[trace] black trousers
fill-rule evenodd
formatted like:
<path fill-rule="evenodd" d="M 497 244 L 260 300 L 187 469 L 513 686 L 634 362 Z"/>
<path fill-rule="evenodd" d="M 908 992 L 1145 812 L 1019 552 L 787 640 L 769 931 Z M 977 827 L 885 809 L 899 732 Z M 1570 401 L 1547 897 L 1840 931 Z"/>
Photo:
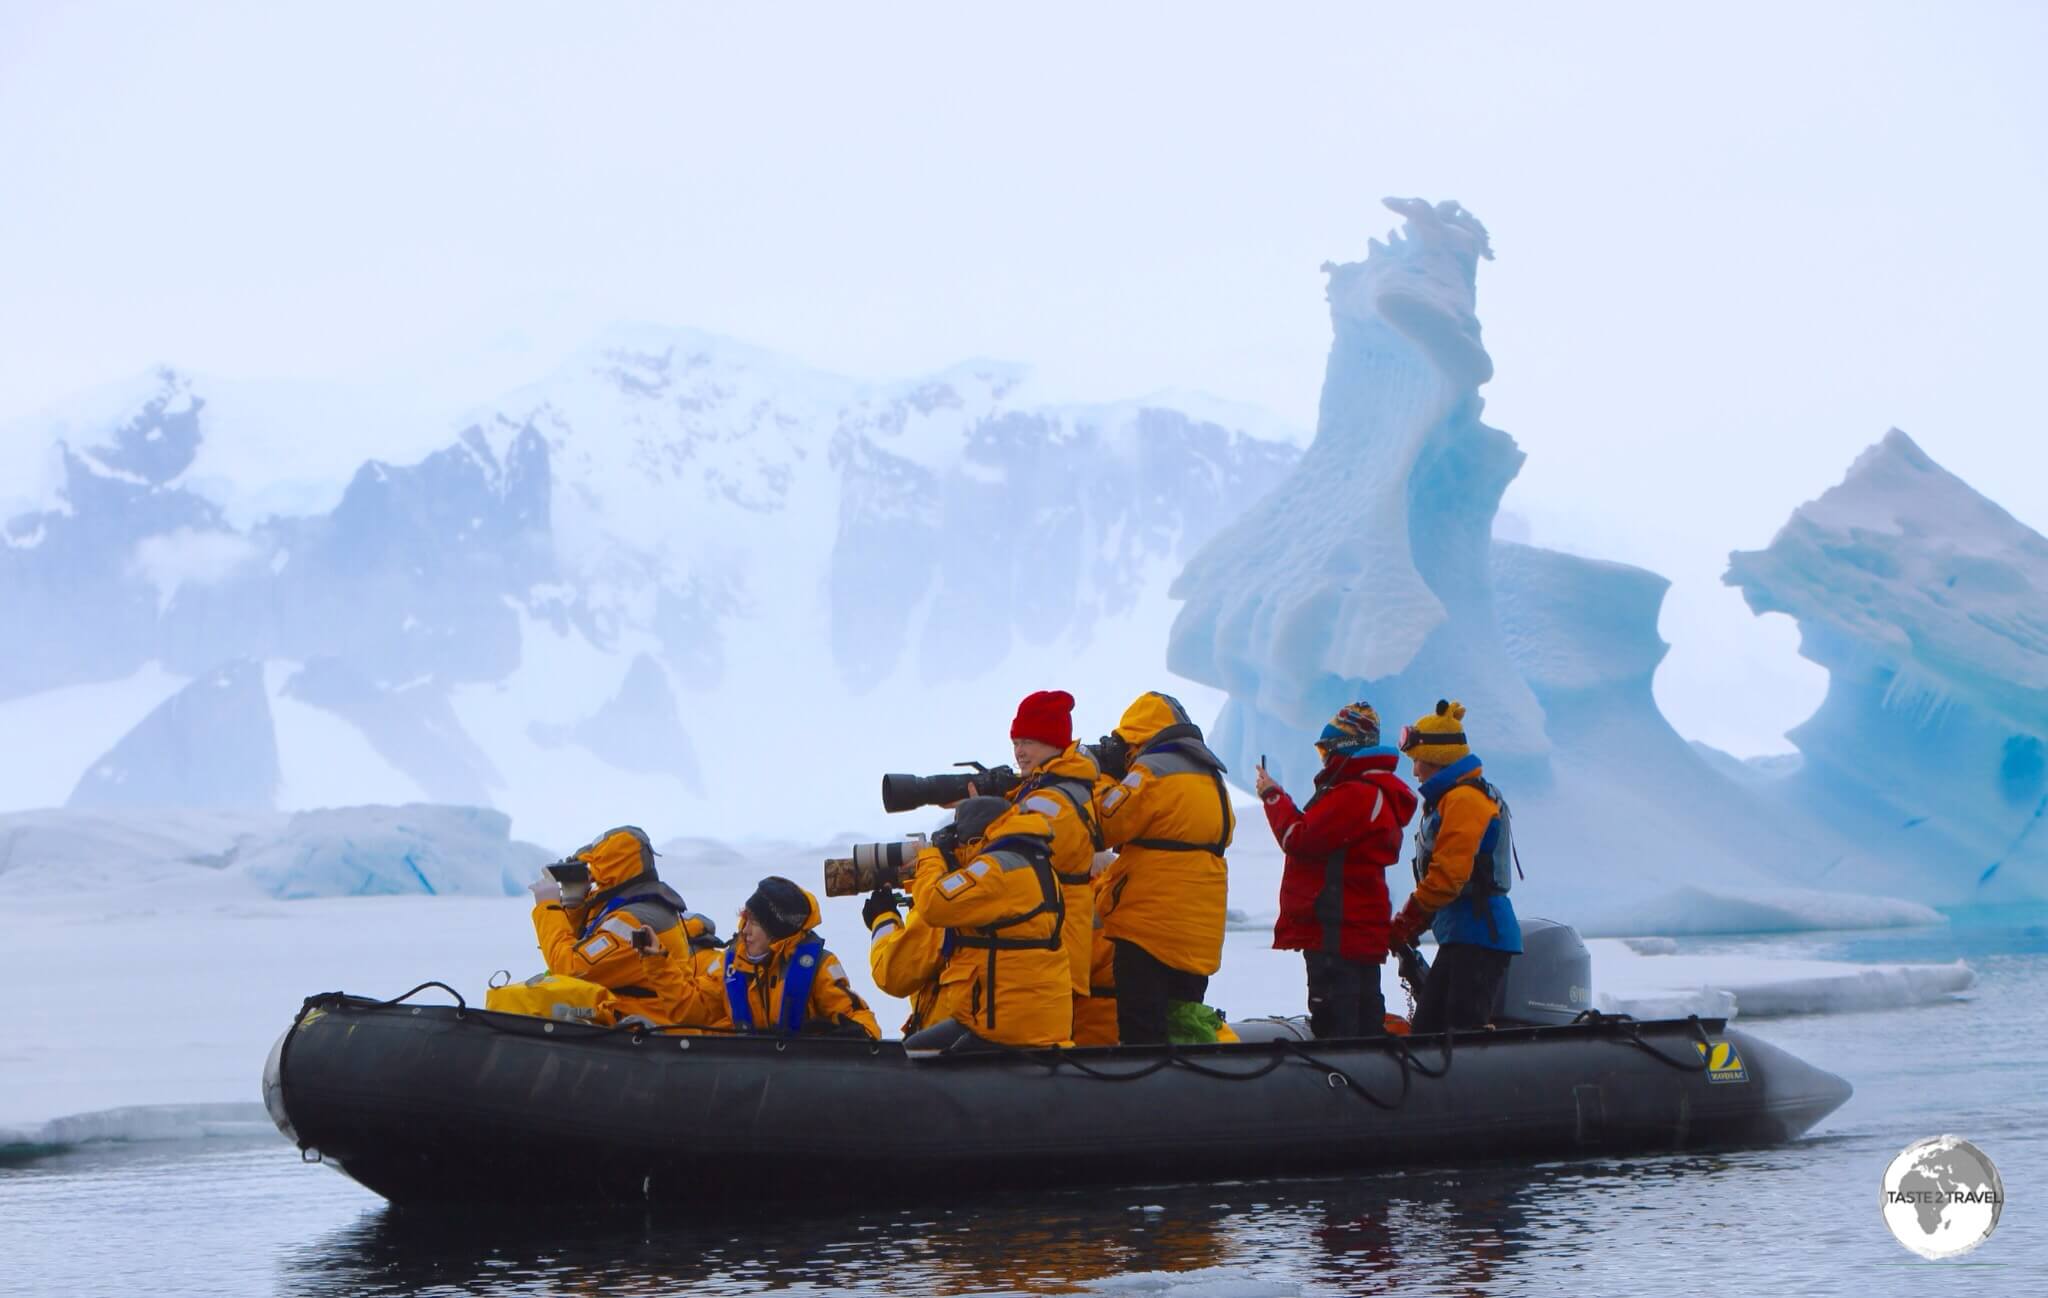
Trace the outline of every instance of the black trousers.
<path fill-rule="evenodd" d="M 1492 1022 L 1499 1006 L 1504 979 L 1512 953 L 1461 943 L 1441 947 L 1420 992 L 1411 1031 L 1422 1033 L 1481 1028 Z"/>
<path fill-rule="evenodd" d="M 1354 961 L 1316 950 L 1304 952 L 1307 973 L 1308 1003 L 1311 1031 L 1316 1039 L 1376 1036 L 1384 1034 L 1385 1003 L 1381 985 L 1381 964 Z"/>
<path fill-rule="evenodd" d="M 1169 1001 L 1203 1002 L 1209 978 L 1166 965 L 1137 944 L 1123 939 L 1112 939 L 1119 1036 L 1121 1044 L 1165 1043 L 1168 1039 L 1167 1014 Z"/>

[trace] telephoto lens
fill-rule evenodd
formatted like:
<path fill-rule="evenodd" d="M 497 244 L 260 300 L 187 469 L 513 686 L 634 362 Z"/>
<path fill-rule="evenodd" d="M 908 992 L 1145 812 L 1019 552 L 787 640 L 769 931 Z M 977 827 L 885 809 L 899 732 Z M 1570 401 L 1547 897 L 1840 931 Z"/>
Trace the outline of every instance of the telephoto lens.
<path fill-rule="evenodd" d="M 921 839 L 855 844 L 848 857 L 828 858 L 823 862 L 825 891 L 828 896 L 848 896 L 868 893 L 880 888 L 893 888 L 901 886 L 903 878 L 912 871 L 918 853 L 924 844 Z"/>
<path fill-rule="evenodd" d="M 1021 783 L 1021 778 L 1012 767 L 1005 765 L 989 768 L 976 763 L 958 763 L 975 768 L 970 772 L 923 776 L 899 773 L 885 774 L 882 778 L 882 800 L 885 811 L 893 814 L 912 810 L 925 806 L 942 806 L 960 802 L 975 793 L 982 795 L 1006 796 Z"/>

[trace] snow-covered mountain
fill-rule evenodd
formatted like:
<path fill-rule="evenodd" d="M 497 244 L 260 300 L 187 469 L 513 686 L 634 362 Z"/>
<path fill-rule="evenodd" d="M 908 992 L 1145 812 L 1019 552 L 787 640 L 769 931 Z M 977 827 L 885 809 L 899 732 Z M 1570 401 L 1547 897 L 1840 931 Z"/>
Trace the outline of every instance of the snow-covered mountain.
<path fill-rule="evenodd" d="M 338 454 L 294 445 L 291 426 L 373 447 L 419 447 L 418 429 L 340 429 L 315 394 L 282 405 L 172 371 L 46 422 L 50 475 L 40 495 L 0 526 L 0 603 L 37 631 L 0 662 L 0 720 L 64 728 L 60 750 L 13 762 L 9 804 L 158 805 L 206 789 L 203 805 L 309 806 L 418 800 L 494 805 L 513 814 L 521 835 L 568 844 L 609 823 L 643 821 L 658 835 L 885 827 L 872 795 L 876 773 L 1000 755 L 1015 697 L 1057 683 L 1083 698 L 1082 725 L 1105 729 L 1132 694 L 1163 685 L 1164 585 L 1197 545 L 1281 478 L 1299 451 L 1276 421 L 1232 412 L 1227 425 L 1196 400 L 1067 407 L 1034 400 L 1020 368 L 975 362 L 912 383 L 864 384 L 693 330 L 620 329 L 539 382 L 474 409 L 417 458 L 367 459 L 320 501 Z M 194 745 L 187 722 L 227 702 L 215 676 L 235 680 L 233 736 Z M 275 730 L 274 775 L 250 763 L 250 735 Z"/>

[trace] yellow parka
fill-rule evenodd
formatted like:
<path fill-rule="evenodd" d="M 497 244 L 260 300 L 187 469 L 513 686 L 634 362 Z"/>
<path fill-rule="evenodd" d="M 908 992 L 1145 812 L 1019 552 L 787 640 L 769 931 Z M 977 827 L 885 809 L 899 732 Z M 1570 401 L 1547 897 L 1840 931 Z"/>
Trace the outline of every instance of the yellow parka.
<path fill-rule="evenodd" d="M 990 824 L 981 840 L 961 844 L 956 851 L 961 865 L 955 870 L 939 847 L 926 847 L 919 855 L 911 891 L 916 916 L 935 929 L 948 930 L 943 940 L 950 950 L 940 970 L 936 1007 L 989 1041 L 1020 1046 L 1058 1045 L 1070 1041 L 1073 999 L 1072 974 L 1061 940 L 1063 894 L 1051 870 L 1052 829 L 1042 815 L 1013 806 Z"/>
<path fill-rule="evenodd" d="M 1043 764 L 1010 795 L 1013 804 L 1043 816 L 1051 826 L 1053 869 L 1062 889 L 1065 917 L 1061 943 L 1068 956 L 1075 995 L 1090 995 L 1090 969 L 1094 919 L 1094 894 L 1090 870 L 1096 852 L 1103 846 L 1095 820 L 1094 787 L 1101 773 L 1092 757 L 1076 742 Z"/>
<path fill-rule="evenodd" d="M 1129 772 L 1116 782 L 1098 784 L 1097 812 L 1106 845 L 1120 849 L 1112 883 L 1098 899 L 1107 937 L 1135 943 L 1161 962 L 1189 973 L 1208 976 L 1219 969 L 1227 898 L 1225 853 L 1234 833 L 1235 820 L 1223 780 L 1223 768 L 1177 701 L 1157 692 L 1144 694 L 1127 709 L 1115 731 L 1132 751 Z"/>
<path fill-rule="evenodd" d="M 735 1026 L 726 990 L 725 973 L 729 963 L 745 975 L 747 1002 L 757 1031 L 771 1032 L 780 1021 L 783 991 L 796 948 L 812 938 L 822 916 L 815 896 L 804 889 L 809 914 L 799 931 L 774 942 L 759 961 L 746 955 L 737 936 L 697 980 L 698 1008 L 705 1018 L 692 1020 L 711 1027 L 729 1029 Z M 840 960 L 827 949 L 821 953 L 803 1018 L 806 1028 L 816 1025 L 831 1028 L 856 1023 L 870 1038 L 879 1039 L 882 1033 L 872 1012 L 852 988 Z"/>
<path fill-rule="evenodd" d="M 604 986 L 613 995 L 607 1006 L 615 1016 L 638 1015 L 661 1024 L 685 1022 L 696 1003 L 696 977 L 682 917 L 684 900 L 657 878 L 652 847 L 643 831 L 629 826 L 609 831 L 573 855 L 590 866 L 591 884 L 587 901 L 571 910 L 554 901 L 536 903 L 531 917 L 548 972 Z M 655 941 L 650 950 L 635 947 L 635 929 L 651 930 Z"/>
<path fill-rule="evenodd" d="M 870 967 L 877 986 L 884 993 L 911 1001 L 911 1012 L 901 1031 L 904 1036 L 953 1016 L 950 1011 L 939 1011 L 940 987 L 939 976 L 944 962 L 943 949 L 944 930 L 932 928 L 914 908 L 907 919 L 894 909 L 877 917 L 871 930 Z"/>

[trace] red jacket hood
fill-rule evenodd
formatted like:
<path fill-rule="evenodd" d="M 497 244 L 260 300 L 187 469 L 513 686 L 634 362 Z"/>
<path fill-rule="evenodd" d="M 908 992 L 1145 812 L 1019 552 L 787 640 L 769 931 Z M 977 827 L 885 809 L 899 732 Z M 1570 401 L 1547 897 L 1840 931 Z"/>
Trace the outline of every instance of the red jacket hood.
<path fill-rule="evenodd" d="M 1399 753 L 1391 748 L 1376 747 L 1353 753 L 1332 755 L 1314 781 L 1318 791 L 1338 782 L 1357 780 L 1371 784 L 1385 794 L 1403 827 L 1411 821 L 1420 800 L 1418 794 L 1398 773 Z"/>

